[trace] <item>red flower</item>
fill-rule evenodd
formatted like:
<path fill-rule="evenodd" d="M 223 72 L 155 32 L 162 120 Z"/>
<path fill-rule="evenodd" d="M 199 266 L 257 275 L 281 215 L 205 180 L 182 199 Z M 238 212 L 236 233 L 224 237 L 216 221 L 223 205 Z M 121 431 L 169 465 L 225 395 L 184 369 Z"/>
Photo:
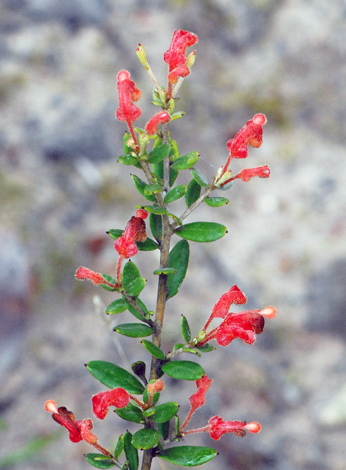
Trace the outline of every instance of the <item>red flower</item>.
<path fill-rule="evenodd" d="M 184 429 L 191 418 L 193 414 L 197 409 L 205 404 L 205 395 L 207 391 L 211 385 L 213 379 L 209 379 L 206 375 L 196 381 L 197 390 L 190 398 L 191 409 L 180 429 L 180 433 Z"/>
<path fill-rule="evenodd" d="M 267 121 L 266 117 L 262 114 L 256 114 L 252 120 L 248 121 L 244 127 L 240 130 L 234 138 L 229 140 L 227 144 L 227 148 L 230 154 L 231 158 L 243 158 L 247 157 L 248 150 L 247 147 L 249 145 L 253 147 L 258 148 L 262 144 L 263 130 L 262 126 L 264 126 Z"/>
<path fill-rule="evenodd" d="M 167 111 L 164 110 L 154 115 L 146 125 L 145 130 L 148 135 L 153 135 L 157 134 L 159 124 L 164 124 L 170 121 L 171 117 Z"/>
<path fill-rule="evenodd" d="M 256 433 L 260 432 L 261 428 L 260 424 L 256 422 L 252 422 L 248 424 L 244 421 L 225 421 L 219 416 L 215 416 L 210 418 L 206 430 L 210 435 L 211 439 L 218 440 L 224 433 L 233 433 L 238 436 L 242 437 L 246 435 L 246 430 L 252 433 Z"/>
<path fill-rule="evenodd" d="M 114 245 L 117 252 L 124 258 L 129 258 L 137 253 L 138 249 L 135 242 L 142 242 L 147 239 L 146 228 L 144 220 L 148 215 L 146 211 L 141 209 L 136 212 L 136 216 L 131 217 L 122 235 L 118 238 L 116 240 Z"/>
<path fill-rule="evenodd" d="M 90 419 L 84 420 L 75 420 L 75 415 L 64 407 L 57 408 L 56 403 L 52 400 L 48 400 L 45 404 L 46 411 L 51 412 L 54 420 L 69 431 L 69 437 L 71 441 L 75 443 L 79 442 L 84 439 L 87 442 L 94 445 L 97 444 L 97 436 L 91 433 L 91 429 L 93 428 L 92 422 Z"/>
<path fill-rule="evenodd" d="M 245 295 L 238 287 L 239 286 L 233 285 L 229 290 L 229 291 L 222 295 L 218 302 L 214 306 L 211 314 L 206 324 L 202 330 L 206 330 L 213 318 L 225 318 L 229 311 L 231 305 L 234 303 L 238 305 L 246 303 L 247 299 Z"/>
<path fill-rule="evenodd" d="M 169 66 L 169 72 L 168 79 L 170 84 L 176 83 L 179 77 L 184 77 L 190 74 L 189 66 L 191 61 L 185 57 L 185 53 L 187 48 L 193 45 L 198 42 L 198 37 L 194 34 L 190 32 L 181 30 L 175 30 L 173 35 L 169 49 L 165 52 L 164 56 L 164 60 Z"/>
<path fill-rule="evenodd" d="M 141 91 L 136 87 L 134 82 L 130 78 L 130 73 L 125 70 L 121 70 L 117 76 L 117 86 L 119 98 L 119 106 L 116 111 L 116 116 L 118 120 L 125 121 L 131 123 L 140 117 L 141 113 L 141 109 L 132 103 L 138 101 L 141 96 Z"/>
<path fill-rule="evenodd" d="M 128 405 L 130 396 L 123 388 L 116 388 L 109 391 L 103 392 L 93 396 L 92 398 L 93 412 L 98 418 L 103 420 L 107 414 L 109 406 L 114 406 L 117 408 L 123 408 Z"/>
<path fill-rule="evenodd" d="M 158 379 L 153 382 L 149 383 L 147 386 L 147 390 L 149 394 L 150 395 L 154 395 L 157 393 L 159 393 L 164 390 L 165 386 L 165 385 L 163 381 L 164 380 Z"/>

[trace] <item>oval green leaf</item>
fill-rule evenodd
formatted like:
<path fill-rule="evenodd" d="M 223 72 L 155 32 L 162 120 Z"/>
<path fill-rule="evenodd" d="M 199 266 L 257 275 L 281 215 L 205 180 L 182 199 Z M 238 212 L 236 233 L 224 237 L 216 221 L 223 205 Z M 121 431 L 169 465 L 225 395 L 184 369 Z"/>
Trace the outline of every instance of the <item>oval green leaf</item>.
<path fill-rule="evenodd" d="M 181 328 L 182 334 L 186 343 L 189 343 L 191 339 L 191 332 L 188 321 L 184 315 L 181 315 Z"/>
<path fill-rule="evenodd" d="M 111 229 L 106 232 L 106 233 L 112 237 L 115 240 L 120 237 L 123 233 L 123 230 L 119 229 Z"/>
<path fill-rule="evenodd" d="M 140 293 L 144 288 L 146 284 L 146 279 L 142 277 L 138 277 L 135 279 L 127 285 L 126 292 L 129 296 L 135 297 L 139 295 Z"/>
<path fill-rule="evenodd" d="M 158 249 L 158 244 L 153 240 L 149 238 L 148 238 L 143 242 L 136 242 L 136 244 L 139 250 L 142 251 L 152 251 Z"/>
<path fill-rule="evenodd" d="M 115 411 L 118 416 L 123 419 L 131 422 L 135 422 L 139 424 L 143 424 L 144 420 L 141 409 L 131 403 L 129 403 L 126 407 L 122 408 L 116 408 Z"/>
<path fill-rule="evenodd" d="M 160 240 L 162 236 L 162 221 L 161 216 L 151 213 L 150 215 L 149 213 L 149 219 L 151 231 L 155 239 Z"/>
<path fill-rule="evenodd" d="M 170 427 L 170 423 L 168 420 L 167 422 L 161 423 L 157 423 L 157 428 L 159 433 L 163 440 L 166 440 L 169 436 Z"/>
<path fill-rule="evenodd" d="M 140 206 L 137 208 L 142 208 L 148 212 L 151 213 L 158 215 L 162 215 L 167 214 L 168 211 L 164 208 L 162 208 L 156 205 L 152 205 L 150 206 Z"/>
<path fill-rule="evenodd" d="M 177 270 L 176 274 L 171 274 L 167 276 L 167 300 L 175 295 L 176 295 L 185 277 L 187 270 L 189 259 L 189 243 L 185 240 L 181 240 L 174 246 L 169 255 L 169 267 Z"/>
<path fill-rule="evenodd" d="M 143 339 L 142 342 L 143 345 L 151 355 L 159 359 L 163 360 L 165 359 L 165 355 L 163 352 L 160 348 L 150 341 Z"/>
<path fill-rule="evenodd" d="M 140 275 L 139 271 L 137 267 L 132 261 L 128 261 L 125 265 L 123 271 L 123 282 L 122 282 L 125 289 L 126 290 L 131 282 L 140 277 Z"/>
<path fill-rule="evenodd" d="M 211 460 L 217 456 L 218 452 L 214 449 L 208 447 L 196 446 L 181 446 L 177 447 L 173 447 L 165 450 L 157 454 L 157 457 L 176 465 L 185 466 L 189 467 L 196 466 L 203 464 Z"/>
<path fill-rule="evenodd" d="M 141 450 L 153 448 L 158 442 L 159 440 L 159 433 L 154 429 L 149 428 L 145 428 L 136 432 L 132 437 L 131 444 L 137 449 Z"/>
<path fill-rule="evenodd" d="M 194 151 L 182 156 L 175 159 L 171 166 L 172 169 L 179 170 L 184 170 L 193 167 L 197 162 L 199 158 L 199 156 L 198 152 Z"/>
<path fill-rule="evenodd" d="M 201 191 L 201 186 L 197 183 L 195 179 L 192 179 L 188 185 L 188 189 L 185 195 L 185 198 L 186 206 L 189 207 L 199 198 Z"/>
<path fill-rule="evenodd" d="M 88 463 L 89 463 L 93 466 L 100 469 L 107 469 L 112 467 L 116 464 L 106 456 L 102 454 L 94 453 L 87 453 L 89 454 L 85 454 L 85 457 Z"/>
<path fill-rule="evenodd" d="M 148 163 L 158 163 L 164 159 L 169 153 L 172 147 L 168 144 L 164 144 L 156 147 L 149 153 L 149 155 L 148 160 L 147 158 Z"/>
<path fill-rule="evenodd" d="M 136 188 L 141 195 L 146 199 L 152 202 L 156 201 L 155 200 L 155 196 L 152 194 L 146 194 L 145 191 L 148 185 L 142 179 L 135 175 L 131 175 L 131 177 L 133 181 Z"/>
<path fill-rule="evenodd" d="M 162 187 L 159 183 L 155 183 L 153 184 L 147 185 L 144 191 L 145 195 L 153 195 L 157 193 L 162 192 Z"/>
<path fill-rule="evenodd" d="M 177 269 L 176 268 L 172 268 L 168 267 L 169 268 L 164 268 L 158 269 L 153 272 L 154 275 L 166 274 L 167 275 L 171 274 L 172 275 L 177 273 Z"/>
<path fill-rule="evenodd" d="M 138 457 L 138 451 L 132 444 L 132 435 L 131 433 L 127 431 L 124 436 L 124 449 L 126 457 L 129 463 L 129 470 L 137 470 L 139 462 Z"/>
<path fill-rule="evenodd" d="M 168 421 L 171 419 L 178 413 L 179 407 L 178 403 L 172 402 L 168 402 L 163 404 L 156 406 L 155 408 L 155 412 L 153 416 L 151 418 L 154 422 L 159 423 L 163 423 Z"/>
<path fill-rule="evenodd" d="M 145 321 L 142 314 L 141 313 L 137 311 L 135 307 L 129 303 L 128 302 L 128 307 L 127 307 L 131 314 L 135 316 L 138 319 L 142 321 Z M 149 318 L 149 312 L 147 308 L 143 302 L 138 298 L 135 299 L 135 300 L 137 304 L 143 312 L 145 318 Z"/>
<path fill-rule="evenodd" d="M 136 323 L 128 323 L 124 324 L 118 325 L 117 326 L 113 328 L 113 331 L 119 332 L 118 333 L 128 337 L 138 338 L 142 337 L 151 336 L 154 332 L 153 328 L 150 327 L 144 324 Z"/>
<path fill-rule="evenodd" d="M 104 385 L 109 388 L 113 389 L 119 387 L 123 388 L 130 393 L 137 394 L 142 394 L 144 390 L 144 387 L 139 380 L 127 371 L 116 365 L 112 363 L 104 361 L 90 361 L 86 366 L 89 372 L 98 380 Z"/>
<path fill-rule="evenodd" d="M 170 160 L 171 161 L 175 161 L 179 156 L 180 155 L 178 145 L 176 141 L 175 140 L 171 140 L 170 142 L 171 146 L 171 150 L 169 154 Z"/>
<path fill-rule="evenodd" d="M 199 185 L 204 187 L 208 187 L 208 181 L 206 177 L 200 172 L 196 169 L 195 168 L 191 168 L 190 171 L 194 179 Z"/>
<path fill-rule="evenodd" d="M 178 227 L 175 231 L 176 234 L 181 237 L 188 240 L 198 242 L 211 242 L 216 240 L 224 236 L 227 231 L 227 229 L 224 225 L 212 222 L 194 222 Z"/>
<path fill-rule="evenodd" d="M 219 207 L 229 203 L 229 201 L 227 198 L 221 197 L 208 197 L 204 199 L 204 202 L 208 205 L 212 207 Z"/>
<path fill-rule="evenodd" d="M 167 194 L 164 199 L 164 203 L 167 204 L 179 199 L 180 198 L 186 194 L 187 190 L 187 186 L 185 185 L 178 185 L 170 191 Z"/>
<path fill-rule="evenodd" d="M 138 168 L 141 168 L 140 163 L 139 163 L 137 158 L 130 155 L 123 155 L 118 157 L 118 162 L 127 165 L 132 165 Z"/>
<path fill-rule="evenodd" d="M 131 136 L 130 132 L 125 132 L 124 136 L 123 137 L 123 146 L 124 152 L 125 154 L 129 154 L 131 152 L 131 148 L 127 145 L 127 141 L 128 142 L 130 138 L 131 140 Z"/>
<path fill-rule="evenodd" d="M 201 378 L 205 374 L 204 370 L 198 363 L 190 361 L 173 361 L 162 365 L 162 371 L 171 377 L 182 380 L 197 380 Z"/>
<path fill-rule="evenodd" d="M 116 284 L 116 280 L 111 276 L 107 274 L 104 274 L 102 273 L 103 278 L 110 283 L 115 285 Z M 117 290 L 105 284 L 100 284 L 100 286 L 104 289 L 108 291 L 112 291 Z"/>
<path fill-rule="evenodd" d="M 110 303 L 106 309 L 105 313 L 108 314 L 116 314 L 124 312 L 128 307 L 128 304 L 124 298 L 113 301 L 111 304 Z"/>
<path fill-rule="evenodd" d="M 117 458 L 120 456 L 124 449 L 124 437 L 122 433 L 119 437 L 113 453 L 114 457 Z"/>

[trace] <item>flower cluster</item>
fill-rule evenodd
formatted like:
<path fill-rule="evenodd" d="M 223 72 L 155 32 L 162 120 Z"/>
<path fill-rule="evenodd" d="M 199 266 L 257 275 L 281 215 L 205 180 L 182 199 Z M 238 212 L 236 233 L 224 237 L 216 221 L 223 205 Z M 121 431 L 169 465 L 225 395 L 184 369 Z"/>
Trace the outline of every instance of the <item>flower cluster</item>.
<path fill-rule="evenodd" d="M 246 296 L 235 284 L 224 294 L 214 306 L 211 314 L 198 338 L 197 346 L 200 347 L 212 340 L 215 339 L 219 345 L 223 346 L 227 345 L 237 337 L 248 344 L 253 344 L 256 338 L 256 334 L 260 334 L 263 330 L 264 326 L 264 317 L 271 319 L 276 316 L 276 309 L 271 306 L 261 310 L 257 309 L 253 310 L 243 311 L 236 313 L 229 311 L 232 304 L 246 304 Z M 217 327 L 207 333 L 206 331 L 209 325 L 214 318 L 224 318 L 223 322 Z"/>

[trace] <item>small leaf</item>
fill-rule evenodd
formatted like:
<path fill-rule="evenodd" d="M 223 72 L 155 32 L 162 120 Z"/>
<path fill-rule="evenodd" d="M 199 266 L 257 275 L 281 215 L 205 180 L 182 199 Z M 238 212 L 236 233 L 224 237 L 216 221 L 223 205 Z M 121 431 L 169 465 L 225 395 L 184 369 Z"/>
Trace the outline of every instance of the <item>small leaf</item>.
<path fill-rule="evenodd" d="M 123 145 L 124 153 L 126 154 L 130 154 L 131 150 L 131 149 L 127 144 L 128 140 L 131 138 L 131 134 L 129 132 L 125 132 L 124 136 L 123 137 Z"/>
<path fill-rule="evenodd" d="M 168 144 L 164 144 L 156 147 L 149 153 L 149 158 L 147 159 L 148 163 L 158 163 L 164 159 L 169 153 L 172 147 Z"/>
<path fill-rule="evenodd" d="M 131 261 L 128 261 L 125 265 L 123 271 L 123 279 L 122 283 L 126 291 L 131 282 L 140 277 L 140 274 L 138 269 L 135 264 Z"/>
<path fill-rule="evenodd" d="M 165 440 L 168 438 L 169 434 L 170 427 L 170 423 L 171 422 L 167 421 L 163 423 L 157 423 L 157 428 L 159 433 L 163 440 Z"/>
<path fill-rule="evenodd" d="M 153 343 L 150 341 L 144 339 L 142 342 L 143 345 L 151 355 L 159 359 L 163 360 L 165 359 L 165 355 L 161 349 Z"/>
<path fill-rule="evenodd" d="M 178 403 L 172 402 L 168 402 L 163 404 L 156 406 L 155 408 L 155 412 L 153 416 L 151 418 L 154 422 L 159 423 L 163 423 L 168 421 L 171 419 L 178 413 L 179 407 Z"/>
<path fill-rule="evenodd" d="M 123 419 L 131 422 L 135 422 L 139 424 L 143 424 L 144 420 L 141 409 L 131 403 L 129 403 L 126 407 L 122 408 L 117 408 L 116 407 L 115 412 L 119 417 Z"/>
<path fill-rule="evenodd" d="M 142 277 L 138 277 L 135 279 L 127 285 L 126 292 L 129 296 L 137 297 L 140 293 L 144 288 L 146 284 L 146 279 Z"/>
<path fill-rule="evenodd" d="M 159 183 L 155 183 L 153 184 L 148 184 L 145 189 L 144 191 L 145 195 L 150 195 L 162 192 L 162 187 Z"/>
<path fill-rule="evenodd" d="M 138 452 L 136 448 L 132 445 L 132 435 L 131 433 L 127 431 L 124 436 L 124 449 L 126 457 L 129 463 L 129 470 L 137 470 L 139 461 L 138 460 Z"/>
<path fill-rule="evenodd" d="M 198 152 L 194 151 L 189 153 L 174 160 L 174 161 L 171 166 L 172 169 L 179 170 L 184 170 L 193 167 L 197 162 L 199 158 L 199 156 Z"/>
<path fill-rule="evenodd" d="M 150 327 L 144 324 L 136 323 L 128 323 L 124 324 L 118 325 L 112 329 L 115 331 L 125 336 L 130 337 L 137 338 L 149 336 L 153 334 L 154 330 Z"/>
<path fill-rule="evenodd" d="M 196 169 L 195 168 L 191 168 L 190 171 L 194 179 L 199 185 L 204 187 L 208 187 L 208 181 L 206 177 L 200 172 Z"/>
<path fill-rule="evenodd" d="M 175 231 L 176 234 L 181 237 L 188 240 L 198 242 L 211 242 L 216 240 L 224 236 L 228 229 L 223 225 L 217 223 L 211 222 L 194 222 L 178 227 Z"/>
<path fill-rule="evenodd" d="M 141 166 L 137 158 L 130 155 L 123 155 L 118 157 L 118 162 L 127 165 L 132 165 L 138 168 L 141 168 Z"/>
<path fill-rule="evenodd" d="M 107 469 L 112 467 L 116 464 L 106 456 L 102 454 L 94 453 L 87 453 L 89 454 L 85 454 L 85 457 L 88 463 L 89 463 L 93 466 L 100 469 Z"/>
<path fill-rule="evenodd" d="M 137 449 L 141 450 L 153 448 L 156 445 L 159 440 L 159 434 L 155 429 L 149 428 L 145 428 L 136 432 L 132 437 L 131 444 Z"/>
<path fill-rule="evenodd" d="M 155 196 L 152 194 L 146 194 L 145 191 L 146 187 L 147 189 L 148 184 L 143 181 L 142 179 L 135 175 L 131 175 L 131 177 L 138 191 L 143 197 L 152 202 L 156 201 L 155 200 Z"/>
<path fill-rule="evenodd" d="M 119 387 L 123 388 L 130 393 L 137 394 L 142 394 L 144 390 L 144 387 L 139 380 L 127 371 L 116 365 L 112 363 L 104 361 L 91 361 L 87 364 L 86 364 L 88 371 L 98 380 L 107 387 L 111 389 Z"/>
<path fill-rule="evenodd" d="M 136 208 L 142 208 L 148 212 L 151 213 L 158 215 L 162 215 L 167 214 L 168 211 L 164 208 L 162 208 L 156 205 L 152 205 L 150 206 L 136 206 Z"/>
<path fill-rule="evenodd" d="M 121 434 L 118 439 L 116 446 L 113 453 L 114 457 L 117 458 L 120 456 L 124 449 L 124 438 L 123 434 Z"/>
<path fill-rule="evenodd" d="M 209 344 L 206 344 L 200 347 L 197 347 L 199 351 L 206 353 L 209 352 L 214 351 L 216 348 L 213 346 Z"/>
<path fill-rule="evenodd" d="M 158 244 L 153 240 L 149 238 L 148 238 L 143 242 L 136 242 L 136 244 L 139 250 L 142 251 L 152 251 L 158 249 Z"/>
<path fill-rule="evenodd" d="M 104 274 L 102 273 L 103 278 L 110 283 L 115 285 L 116 284 L 116 280 L 111 276 L 107 274 Z M 100 284 L 100 286 L 104 289 L 108 291 L 114 292 L 115 289 L 105 284 Z"/>
<path fill-rule="evenodd" d="M 187 191 L 187 186 L 183 185 L 178 185 L 170 191 L 167 194 L 164 199 L 164 203 L 167 204 L 172 202 L 184 196 Z"/>
<path fill-rule="evenodd" d="M 175 161 L 178 157 L 179 159 L 179 150 L 178 145 L 176 141 L 172 139 L 170 143 L 171 145 L 171 150 L 169 154 L 170 160 L 171 161 Z"/>
<path fill-rule="evenodd" d="M 191 339 L 191 332 L 188 321 L 184 315 L 181 315 L 181 328 L 182 334 L 187 344 L 188 343 L 189 343 Z"/>
<path fill-rule="evenodd" d="M 176 447 L 173 447 L 162 451 L 157 454 L 157 457 L 176 465 L 191 467 L 200 465 L 205 463 L 217 456 L 218 452 L 214 449 L 208 447 L 196 446 L 180 446 Z"/>
<path fill-rule="evenodd" d="M 171 275 L 176 274 L 178 272 L 176 268 L 171 268 L 167 267 L 169 268 L 164 268 L 158 269 L 153 272 L 154 275 L 158 275 L 162 274 Z"/>
<path fill-rule="evenodd" d="M 208 205 L 212 207 L 219 207 L 229 203 L 229 201 L 227 198 L 221 197 L 208 197 L 204 199 L 204 202 Z"/>
<path fill-rule="evenodd" d="M 150 215 L 149 213 L 149 218 L 151 231 L 155 239 L 160 240 L 162 236 L 162 221 L 161 216 L 151 213 Z"/>
<path fill-rule="evenodd" d="M 185 277 L 187 270 L 189 259 L 189 245 L 187 241 L 181 240 L 174 246 L 169 255 L 169 267 L 177 270 L 176 274 L 169 274 L 167 277 L 167 300 L 175 295 L 176 295 Z"/>
<path fill-rule="evenodd" d="M 187 207 L 189 207 L 199 198 L 201 191 L 201 186 L 197 183 L 195 179 L 192 179 L 188 185 L 188 189 L 185 195 L 185 200 Z"/>
<path fill-rule="evenodd" d="M 111 229 L 106 232 L 106 233 L 112 237 L 115 240 L 120 237 L 123 233 L 123 230 L 119 229 Z"/>
<path fill-rule="evenodd" d="M 197 380 L 201 378 L 205 373 L 202 367 L 197 363 L 190 361 L 172 361 L 162 365 L 162 369 L 165 373 L 171 377 L 182 380 Z"/>
<path fill-rule="evenodd" d="M 111 304 L 110 303 L 106 309 L 105 313 L 108 314 L 116 314 L 124 312 L 128 307 L 128 304 L 124 298 L 113 301 Z"/>
<path fill-rule="evenodd" d="M 134 306 L 129 303 L 128 302 L 128 307 L 127 307 L 131 314 L 135 316 L 138 319 L 142 321 L 144 321 L 143 316 L 138 312 Z M 143 309 L 144 314 L 146 318 L 149 318 L 149 312 L 147 308 L 143 302 L 138 298 L 137 297 L 136 302 L 142 311 Z"/>

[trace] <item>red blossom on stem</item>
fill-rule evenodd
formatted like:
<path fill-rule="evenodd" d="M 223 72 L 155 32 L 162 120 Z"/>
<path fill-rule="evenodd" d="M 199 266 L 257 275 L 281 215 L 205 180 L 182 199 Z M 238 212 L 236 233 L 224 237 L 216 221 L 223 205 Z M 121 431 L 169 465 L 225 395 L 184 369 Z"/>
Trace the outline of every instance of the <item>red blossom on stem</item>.
<path fill-rule="evenodd" d="M 118 120 L 122 121 L 126 121 L 129 127 L 137 152 L 139 152 L 139 146 L 136 138 L 134 132 L 133 126 L 133 122 L 138 119 L 141 115 L 141 109 L 134 105 L 134 102 L 137 102 L 141 96 L 141 92 L 136 86 L 134 82 L 130 79 L 131 75 L 127 70 L 121 70 L 117 75 L 117 85 L 119 100 L 119 106 L 116 110 L 116 116 Z"/>
<path fill-rule="evenodd" d="M 109 391 L 99 393 L 93 396 L 92 399 L 93 412 L 98 418 L 102 420 L 106 417 L 108 410 L 109 406 L 114 406 L 117 408 L 123 408 L 128 405 L 130 397 L 127 391 L 122 388 L 116 388 Z"/>
<path fill-rule="evenodd" d="M 147 239 L 146 230 L 146 226 L 144 220 L 147 218 L 148 214 L 144 209 L 140 209 L 136 211 L 136 215 L 132 217 L 127 224 L 123 233 L 120 237 L 116 239 L 114 244 L 115 250 L 119 253 L 119 257 L 117 271 L 117 285 L 120 285 L 120 274 L 121 264 L 123 259 L 127 259 L 137 254 L 138 250 L 136 242 L 143 242 Z"/>
<path fill-rule="evenodd" d="M 261 429 L 261 425 L 256 422 L 251 422 L 247 424 L 246 421 L 225 421 L 219 416 L 214 416 L 208 420 L 208 425 L 202 428 L 192 430 L 184 432 L 183 435 L 204 432 L 208 432 L 211 438 L 215 440 L 219 440 L 222 435 L 226 433 L 232 433 L 238 436 L 242 437 L 246 435 L 246 431 L 253 433 L 258 433 Z"/>
<path fill-rule="evenodd" d="M 194 412 L 205 404 L 205 395 L 207 391 L 211 385 L 213 379 L 209 379 L 206 375 L 196 381 L 197 390 L 190 398 L 191 409 L 186 418 L 180 429 L 180 433 L 184 429 L 191 418 Z"/>
<path fill-rule="evenodd" d="M 110 287 L 114 288 L 115 286 L 114 284 L 110 283 L 99 273 L 93 271 L 88 268 L 83 267 L 79 267 L 77 270 L 75 275 L 76 279 L 81 280 L 89 280 L 96 286 L 101 285 L 99 284 L 104 284 Z"/>
<path fill-rule="evenodd" d="M 145 127 L 145 132 L 149 135 L 153 135 L 157 134 L 158 130 L 158 125 L 168 123 L 171 119 L 171 117 L 167 111 L 164 110 L 154 115 L 148 122 Z"/>
<path fill-rule="evenodd" d="M 148 405 L 151 406 L 153 402 L 153 398 L 156 393 L 159 393 L 164 390 L 165 386 L 165 385 L 163 381 L 164 380 L 158 379 L 152 382 L 147 385 L 147 392 L 148 390 L 149 398 Z"/>
<path fill-rule="evenodd" d="M 169 66 L 169 71 L 168 80 L 169 84 L 168 95 L 170 98 L 172 94 L 172 84 L 177 83 L 179 77 L 185 77 L 190 74 L 190 70 L 189 65 L 193 62 L 190 57 L 191 53 L 188 57 L 185 57 L 185 53 L 187 48 L 197 43 L 198 37 L 194 34 L 190 32 L 181 30 L 175 30 L 169 48 L 164 55 L 164 60 Z M 194 56 L 195 51 L 192 53 Z"/>
<path fill-rule="evenodd" d="M 238 305 L 246 303 L 247 299 L 245 295 L 238 287 L 239 286 L 234 285 L 224 294 L 223 294 L 219 300 L 214 306 L 211 314 L 208 320 L 203 329 L 205 332 L 211 321 L 215 318 L 225 318 L 229 311 L 231 305 L 234 303 Z"/>

